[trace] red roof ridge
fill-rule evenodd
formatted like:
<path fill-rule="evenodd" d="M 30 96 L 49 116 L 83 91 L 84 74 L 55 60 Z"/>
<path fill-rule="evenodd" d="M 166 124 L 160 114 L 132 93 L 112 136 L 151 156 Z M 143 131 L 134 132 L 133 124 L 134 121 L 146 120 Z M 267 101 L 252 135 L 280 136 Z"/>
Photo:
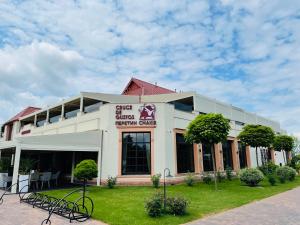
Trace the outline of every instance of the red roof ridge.
<path fill-rule="evenodd" d="M 4 124 L 10 123 L 16 121 L 18 121 L 20 118 L 30 114 L 41 109 L 42 108 L 32 107 L 34 106 L 29 106 L 27 107 L 20 112 L 18 113 Z"/>
<path fill-rule="evenodd" d="M 175 91 L 156 85 L 158 84 L 153 84 L 133 77 L 131 79 L 126 86 L 122 93 L 122 95 L 142 95 L 142 94 L 146 95 L 161 94 L 176 93 Z M 130 86 L 133 83 L 140 88 L 139 89 L 129 90 L 128 90 Z"/>

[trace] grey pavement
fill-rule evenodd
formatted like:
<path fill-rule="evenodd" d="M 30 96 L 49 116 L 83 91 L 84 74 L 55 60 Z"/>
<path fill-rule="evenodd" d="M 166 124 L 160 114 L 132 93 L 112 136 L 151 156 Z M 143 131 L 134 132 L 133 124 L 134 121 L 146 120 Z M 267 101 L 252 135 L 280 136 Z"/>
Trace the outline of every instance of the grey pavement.
<path fill-rule="evenodd" d="M 233 209 L 217 214 L 213 215 L 188 223 L 188 225 L 300 225 L 300 188 L 296 188 L 286 192 L 255 202 Z"/>
<path fill-rule="evenodd" d="M 0 205 L 0 225 L 40 225 L 42 221 L 48 217 L 48 212 L 44 210 L 37 208 L 33 208 L 29 205 L 25 203 L 20 203 L 18 195 L 10 195 L 8 196 L 4 196 L 4 201 L 2 205 Z M 66 225 L 70 224 L 68 219 L 63 218 L 56 215 L 52 215 L 51 218 L 51 225 Z M 99 221 L 93 220 L 89 220 L 82 223 L 76 222 L 72 222 L 71 224 L 94 225 L 106 225 Z M 0 191 L 0 195 L 2 195 L 3 191 Z"/>

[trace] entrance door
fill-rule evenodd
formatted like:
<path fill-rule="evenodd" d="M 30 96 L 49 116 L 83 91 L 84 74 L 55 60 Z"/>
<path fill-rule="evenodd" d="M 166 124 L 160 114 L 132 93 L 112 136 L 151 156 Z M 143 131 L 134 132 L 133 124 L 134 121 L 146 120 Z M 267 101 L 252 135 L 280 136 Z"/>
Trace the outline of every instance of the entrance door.
<path fill-rule="evenodd" d="M 203 160 L 203 165 L 204 171 L 213 171 L 213 164 L 211 150 L 211 145 L 207 144 L 202 144 Z"/>
<path fill-rule="evenodd" d="M 246 146 L 240 142 L 238 142 L 239 158 L 240 163 L 240 167 L 241 169 L 247 167 L 247 163 L 246 150 Z"/>

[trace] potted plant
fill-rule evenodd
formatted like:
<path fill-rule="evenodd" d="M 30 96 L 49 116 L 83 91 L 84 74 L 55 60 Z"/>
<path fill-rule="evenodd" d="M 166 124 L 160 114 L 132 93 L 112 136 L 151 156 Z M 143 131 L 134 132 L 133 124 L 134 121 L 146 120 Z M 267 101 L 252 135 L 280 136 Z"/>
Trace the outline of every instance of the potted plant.
<path fill-rule="evenodd" d="M 0 161 L 0 188 L 5 188 L 7 185 L 8 171 L 10 167 L 10 163 L 11 163 L 9 158 L 1 158 Z"/>
<path fill-rule="evenodd" d="M 87 159 L 89 160 L 84 160 L 77 164 L 74 171 L 74 175 L 78 180 L 82 180 L 83 182 L 83 207 L 84 205 L 84 200 L 86 188 L 86 181 L 94 178 L 97 177 L 98 170 L 97 169 L 97 165 L 94 160 L 93 160 Z"/>
<path fill-rule="evenodd" d="M 35 163 L 33 159 L 27 158 L 25 158 L 20 160 L 19 171 L 19 182 L 18 184 L 19 188 L 19 192 L 28 192 L 29 186 L 30 171 Z"/>

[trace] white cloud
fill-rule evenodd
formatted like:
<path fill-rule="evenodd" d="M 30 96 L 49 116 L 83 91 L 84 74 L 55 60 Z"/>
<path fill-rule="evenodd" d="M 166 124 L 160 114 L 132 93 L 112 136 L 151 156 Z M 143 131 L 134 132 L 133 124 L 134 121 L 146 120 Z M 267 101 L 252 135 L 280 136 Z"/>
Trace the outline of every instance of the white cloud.
<path fill-rule="evenodd" d="M 300 104 L 298 100 L 300 98 L 299 53 L 300 43 L 299 16 L 300 4 L 297 0 L 279 1 L 254 0 L 248 1 L 222 0 L 218 1 L 138 1 L 99 2 L 95 0 L 85 1 L 73 1 L 26 1 L 16 4 L 5 2 L 0 3 L 0 86 L 0 104 L 10 109 L 0 113 L 0 123 L 26 105 L 38 105 L 47 104 L 65 96 L 76 94 L 80 91 L 94 91 L 120 93 L 128 80 L 134 75 L 145 80 L 179 90 L 195 90 L 202 94 L 217 98 L 277 120 L 290 132 L 299 133 L 300 122 L 296 120 L 299 113 Z"/>

